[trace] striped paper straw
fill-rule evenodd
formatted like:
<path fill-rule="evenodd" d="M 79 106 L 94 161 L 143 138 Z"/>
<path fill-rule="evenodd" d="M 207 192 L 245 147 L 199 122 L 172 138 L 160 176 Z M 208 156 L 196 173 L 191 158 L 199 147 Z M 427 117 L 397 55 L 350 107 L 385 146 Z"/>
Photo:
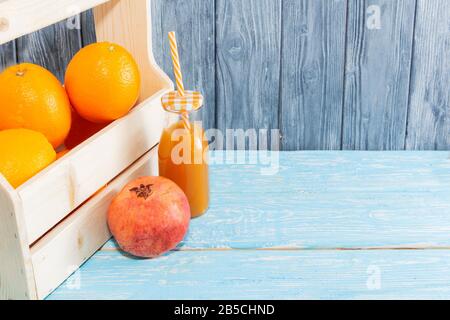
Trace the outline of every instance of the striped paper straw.
<path fill-rule="evenodd" d="M 181 69 L 179 56 L 177 42 L 175 32 L 172 31 L 168 34 L 170 45 L 172 59 L 177 89 L 179 95 L 184 97 L 185 93 L 182 74 Z M 190 125 L 188 113 L 184 109 L 181 114 L 182 119 L 186 128 L 190 129 Z"/>
<path fill-rule="evenodd" d="M 169 32 L 169 36 L 170 46 L 173 64 L 174 71 L 176 82 L 178 92 L 180 96 L 184 96 L 184 87 L 183 80 L 180 63 L 178 50 L 176 37 L 175 32 Z"/>

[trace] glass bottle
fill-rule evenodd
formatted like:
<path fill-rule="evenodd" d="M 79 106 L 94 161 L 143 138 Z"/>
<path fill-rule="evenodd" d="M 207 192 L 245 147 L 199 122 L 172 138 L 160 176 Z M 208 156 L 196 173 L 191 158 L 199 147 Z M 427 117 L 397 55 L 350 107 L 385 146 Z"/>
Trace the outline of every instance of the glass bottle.
<path fill-rule="evenodd" d="M 159 156 L 159 168 L 160 176 L 165 177 L 173 181 L 183 190 L 187 197 L 190 205 L 192 218 L 203 215 L 207 210 L 209 206 L 209 184 L 208 159 L 208 143 L 204 138 L 204 131 L 200 122 L 190 122 L 188 111 L 177 111 L 179 120 L 165 127 L 161 136 L 158 154 Z"/>

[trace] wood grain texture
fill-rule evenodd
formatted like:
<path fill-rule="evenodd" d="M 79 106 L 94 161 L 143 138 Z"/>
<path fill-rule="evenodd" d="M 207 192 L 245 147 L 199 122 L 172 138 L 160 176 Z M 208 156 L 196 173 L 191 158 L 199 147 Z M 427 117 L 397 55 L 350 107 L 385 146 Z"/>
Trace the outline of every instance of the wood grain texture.
<path fill-rule="evenodd" d="M 185 88 L 202 92 L 205 98 L 204 108 L 192 115 L 192 120 L 202 120 L 204 129 L 216 128 L 215 120 L 216 108 L 215 99 L 215 1 L 195 0 L 152 0 L 152 13 L 153 35 L 154 52 L 156 60 L 165 72 L 174 80 L 172 63 L 168 38 L 168 32 L 176 31 Z"/>
<path fill-rule="evenodd" d="M 28 35 L 22 37 L 17 40 L 18 60 L 20 63 L 25 62 L 35 63 L 46 68 L 50 71 L 63 83 L 66 68 L 73 56 L 81 47 L 80 29 L 72 29 L 72 21 L 65 20 Z"/>
<path fill-rule="evenodd" d="M 90 260 L 63 285 L 52 294 L 48 299 L 229 299 L 233 300 L 244 299 L 444 299 L 450 298 L 450 276 L 448 271 L 450 267 L 450 252 L 446 250 L 339 251 L 234 251 L 173 252 L 161 258 L 150 260 L 132 259 L 116 251 L 100 251 Z"/>
<path fill-rule="evenodd" d="M 25 227 L 25 223 L 20 199 L 18 195 L 2 175 L 0 175 L 0 239 L 0 300 L 27 300 L 36 298 L 33 268 L 31 261 L 30 248 L 29 250 Z"/>
<path fill-rule="evenodd" d="M 12 41 L 3 45 L 0 45 L 0 73 L 5 69 L 10 66 L 16 64 L 16 50 L 15 43 L 16 42 Z"/>
<path fill-rule="evenodd" d="M 225 134 L 225 129 L 278 129 L 281 35 L 281 0 L 216 0 L 216 24 L 217 63 L 216 81 L 218 122 L 217 127 Z"/>
<path fill-rule="evenodd" d="M 62 286 L 51 295 L 49 299 L 264 299 L 325 298 L 329 299 L 450 298 L 450 288 L 446 277 L 450 262 L 449 219 L 450 153 L 443 152 L 283 152 L 279 154 L 280 172 L 272 176 L 260 176 L 264 164 L 211 165 L 212 189 L 211 208 L 205 215 L 192 221 L 189 232 L 184 242 L 175 250 L 160 258 L 151 260 L 133 259 L 119 251 L 114 241 L 109 242 Z"/>
<path fill-rule="evenodd" d="M 346 77 L 343 131 L 343 149 L 358 150 L 400 150 L 404 149 L 409 90 L 409 86 L 415 11 L 416 0 L 397 1 L 383 0 L 349 0 L 349 7 L 347 37 Z M 376 19 L 376 12 L 371 10 L 374 6 L 380 10 L 380 25 L 375 29 L 370 24 L 371 19 Z"/>
<path fill-rule="evenodd" d="M 411 84 L 408 126 L 406 145 L 406 149 L 450 150 L 450 29 L 450 2 L 445 0 L 418 0 L 415 35 L 414 40 L 414 51 Z"/>
<path fill-rule="evenodd" d="M 283 31 L 282 64 L 280 125 L 283 137 L 283 150 L 321 149 L 341 149 L 342 108 L 344 81 L 346 1 L 308 0 L 284 0 L 283 5 Z"/>
<path fill-rule="evenodd" d="M 288 193 L 289 191 L 301 193 L 344 192 L 352 193 L 356 192 L 369 193 L 424 192 L 436 192 L 448 190 L 449 182 L 450 153 L 431 151 L 426 152 L 402 151 L 383 152 L 359 151 L 324 152 L 318 151 L 303 151 L 305 152 L 257 153 L 257 161 L 234 164 L 223 157 L 224 152 L 215 152 L 210 154 L 212 163 L 211 168 L 211 192 L 220 194 L 239 193 Z M 272 161 L 274 174 L 270 175 L 263 175 L 265 169 L 270 167 Z M 237 151 L 235 159 L 242 159 L 245 153 Z"/>
<path fill-rule="evenodd" d="M 82 47 L 84 47 L 97 41 L 96 38 L 95 25 L 94 16 L 92 10 L 88 10 L 86 11 L 81 13 L 80 16 L 81 22 L 80 20 L 81 26 L 81 37 Z"/>

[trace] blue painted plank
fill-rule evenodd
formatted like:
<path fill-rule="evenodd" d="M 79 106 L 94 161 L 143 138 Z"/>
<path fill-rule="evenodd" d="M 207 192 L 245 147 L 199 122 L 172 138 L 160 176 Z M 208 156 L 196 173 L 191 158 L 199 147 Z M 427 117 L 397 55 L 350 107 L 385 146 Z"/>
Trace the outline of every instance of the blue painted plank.
<path fill-rule="evenodd" d="M 182 250 L 193 248 L 230 248 L 237 249 L 260 248 L 302 248 L 311 249 L 334 248 L 365 248 L 384 247 L 407 248 L 436 247 L 450 247 L 450 204 L 449 200 L 450 190 L 443 192 L 425 195 L 420 193 L 353 194 L 349 193 L 328 194 L 298 194 L 294 193 L 284 196 L 280 193 L 249 195 L 241 196 L 237 194 L 227 195 L 220 195 L 213 197 L 211 209 L 204 218 L 193 221 L 188 236 L 183 244 Z"/>
<path fill-rule="evenodd" d="M 283 136 L 282 144 L 283 150 L 290 150 L 341 149 L 341 136 L 345 57 L 345 37 L 347 2 L 343 0 L 285 0 L 283 3 L 282 62 L 281 83 L 280 87 L 281 93 L 280 126 Z"/>
<path fill-rule="evenodd" d="M 210 209 L 204 217 L 192 221 L 188 235 L 179 250 L 214 248 L 230 249 L 281 248 L 296 249 L 351 248 L 403 248 L 450 247 L 450 206 L 449 199 L 450 191 L 436 193 L 425 194 L 419 193 L 385 193 L 351 194 L 353 193 L 321 194 L 293 193 L 285 195 L 279 193 L 267 194 L 222 194 L 213 196 Z M 112 240 L 104 247 L 110 249 L 117 248 Z"/>
<path fill-rule="evenodd" d="M 318 248 L 417 247 L 450 247 L 450 169 L 450 153 L 444 152 L 281 152 L 280 157 L 280 173 L 273 176 L 262 176 L 257 165 L 235 165 L 211 166 L 212 194 L 210 209 L 205 216 L 192 221 L 190 231 L 180 250 L 212 248 L 229 248 L 238 249 L 283 247 L 314 249 Z M 112 241 L 106 248 L 116 247 Z"/>
<path fill-rule="evenodd" d="M 405 141 L 411 61 L 416 0 L 395 1 L 387 0 L 349 0 L 349 7 L 347 36 L 345 96 L 343 126 L 343 149 L 357 150 L 403 150 Z"/>
<path fill-rule="evenodd" d="M 103 251 L 97 254 L 90 260 L 64 284 L 51 295 L 48 299 L 450 299 L 450 250 L 405 250 L 345 251 L 234 251 L 209 251 L 175 252 L 154 260 L 141 260 L 131 259 L 115 251 Z"/>
<path fill-rule="evenodd" d="M 339 0 L 335 1 L 321 0 L 314 1 L 308 0 L 285 0 L 283 4 L 283 31 L 281 93 L 280 127 L 283 135 L 282 150 L 296 150 L 341 149 L 342 108 L 344 87 L 345 46 L 345 30 L 347 7 L 347 1 Z"/>
<path fill-rule="evenodd" d="M 12 41 L 5 44 L 1 45 L 0 46 L 0 73 L 5 69 L 8 67 L 17 63 L 16 58 L 16 50 L 15 43 L 16 42 Z"/>
<path fill-rule="evenodd" d="M 415 35 L 414 40 L 414 51 L 411 83 L 408 128 L 406 143 L 406 149 L 425 150 L 450 150 L 450 24 L 450 2 L 446 0 L 418 0 Z"/>
<path fill-rule="evenodd" d="M 273 129 L 278 129 L 279 93 L 281 41 L 281 0 L 216 0 L 216 7 L 216 74 L 217 127 L 225 135 L 227 129 L 267 129 L 269 133 Z M 259 149 L 266 149 L 271 147 L 271 143 L 264 145 L 259 145 Z M 274 150 L 279 146 L 279 140 L 275 140 Z M 225 139 L 231 148 L 232 139 Z M 241 149 L 235 141 L 235 147 Z M 278 135 L 273 139 L 279 139 Z"/>
<path fill-rule="evenodd" d="M 301 152 L 282 152 L 278 153 L 254 152 L 245 153 L 241 152 L 230 153 L 216 152 L 211 154 L 211 161 L 215 163 L 211 167 L 211 193 L 254 193 L 263 192 L 269 194 L 279 192 L 283 193 L 294 192 L 304 193 L 309 192 L 323 193 L 328 192 L 344 192 L 351 193 L 360 192 L 368 194 L 372 192 L 424 192 L 449 191 L 450 179 L 450 152 L 413 152 L 399 151 L 395 152 L 347 151 L 332 152 L 322 151 L 305 151 Z M 275 173 L 270 175 L 263 175 L 268 173 Z M 227 160 L 230 154 L 231 161 Z"/>
<path fill-rule="evenodd" d="M 94 18 L 92 9 L 84 12 L 80 14 L 81 34 L 81 42 L 82 47 L 83 47 L 96 42 L 96 35 Z"/>

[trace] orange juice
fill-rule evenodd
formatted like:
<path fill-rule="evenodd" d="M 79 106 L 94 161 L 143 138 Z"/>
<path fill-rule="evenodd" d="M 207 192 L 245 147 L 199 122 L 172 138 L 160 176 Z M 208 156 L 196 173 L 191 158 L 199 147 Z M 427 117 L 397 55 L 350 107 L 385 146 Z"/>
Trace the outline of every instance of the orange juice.
<path fill-rule="evenodd" d="M 162 134 L 159 147 L 159 167 L 160 175 L 174 181 L 185 193 L 188 198 L 190 205 L 192 218 L 197 217 L 203 214 L 207 211 L 209 204 L 209 182 L 207 158 L 208 144 L 203 138 L 204 132 L 201 126 L 195 123 L 190 123 L 188 128 L 185 122 L 181 120 L 165 129 Z"/>

